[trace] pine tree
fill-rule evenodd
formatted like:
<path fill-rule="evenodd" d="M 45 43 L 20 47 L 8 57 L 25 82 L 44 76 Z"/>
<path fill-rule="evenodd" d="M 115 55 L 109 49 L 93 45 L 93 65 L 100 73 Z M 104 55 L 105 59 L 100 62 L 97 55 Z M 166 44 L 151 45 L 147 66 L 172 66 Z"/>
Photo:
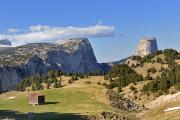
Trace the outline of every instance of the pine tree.
<path fill-rule="evenodd" d="M 46 89 L 49 89 L 50 85 L 48 82 L 46 85 Z"/>

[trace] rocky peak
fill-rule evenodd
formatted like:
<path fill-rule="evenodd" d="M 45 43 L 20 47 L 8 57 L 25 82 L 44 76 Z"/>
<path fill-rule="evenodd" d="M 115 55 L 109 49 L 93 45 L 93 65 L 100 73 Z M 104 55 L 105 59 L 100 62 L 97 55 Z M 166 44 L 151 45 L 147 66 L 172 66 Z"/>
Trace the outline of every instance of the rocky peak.
<path fill-rule="evenodd" d="M 80 44 L 78 45 L 83 44 L 90 44 L 89 40 L 86 38 L 70 38 L 72 39 L 63 40 L 57 43 L 60 45 L 62 44 L 63 45 L 67 45 L 76 44 Z"/>
<path fill-rule="evenodd" d="M 66 72 L 77 72 L 84 73 L 92 71 L 96 71 L 100 69 L 101 69 L 99 64 L 97 62 L 96 58 L 94 54 L 93 49 L 88 39 L 86 38 L 71 38 L 73 39 L 64 40 L 56 44 L 58 49 L 52 51 L 47 53 L 45 58 L 47 62 L 51 64 L 54 63 L 58 64 L 58 66 L 61 66 L 61 70 L 65 71 Z"/>
<path fill-rule="evenodd" d="M 72 53 L 76 52 L 78 50 L 82 47 L 84 47 L 88 49 L 90 46 L 91 48 L 91 45 L 88 39 L 86 38 L 73 38 L 71 39 L 63 40 L 57 43 L 57 44 L 63 51 L 63 48 L 65 52 L 66 50 L 66 52 L 71 54 Z"/>
<path fill-rule="evenodd" d="M 150 37 L 148 38 L 147 36 L 146 38 L 142 38 L 140 41 L 140 43 L 139 43 L 135 52 L 135 56 L 136 55 L 143 57 L 146 55 L 151 54 L 157 51 L 158 51 L 158 46 L 157 45 L 156 38 L 154 37 Z"/>

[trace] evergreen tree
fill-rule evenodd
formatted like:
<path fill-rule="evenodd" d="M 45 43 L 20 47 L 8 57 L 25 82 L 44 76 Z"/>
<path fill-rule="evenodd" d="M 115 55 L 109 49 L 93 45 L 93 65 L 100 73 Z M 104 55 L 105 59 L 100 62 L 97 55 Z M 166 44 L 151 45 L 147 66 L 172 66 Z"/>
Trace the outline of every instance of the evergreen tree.
<path fill-rule="evenodd" d="M 46 89 L 49 89 L 50 88 L 50 84 L 48 82 L 46 85 Z"/>

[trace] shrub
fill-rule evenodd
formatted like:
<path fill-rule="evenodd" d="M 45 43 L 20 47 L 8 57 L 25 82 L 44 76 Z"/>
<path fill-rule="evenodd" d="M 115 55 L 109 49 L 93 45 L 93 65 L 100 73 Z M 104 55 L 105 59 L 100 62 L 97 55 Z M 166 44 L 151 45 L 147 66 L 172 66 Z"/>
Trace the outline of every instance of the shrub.
<path fill-rule="evenodd" d="M 68 84 L 71 84 L 72 82 L 72 80 L 70 78 L 68 81 Z"/>
<path fill-rule="evenodd" d="M 147 77 L 146 75 L 144 79 L 147 80 L 152 80 L 153 79 L 148 72 Z"/>
<path fill-rule="evenodd" d="M 96 83 L 99 85 L 101 85 L 101 83 L 99 82 Z"/>
<path fill-rule="evenodd" d="M 133 91 L 137 89 L 131 85 L 129 89 Z"/>
<path fill-rule="evenodd" d="M 157 71 L 156 68 L 152 67 L 152 68 L 147 69 L 147 73 L 155 73 Z"/>
<path fill-rule="evenodd" d="M 135 94 L 134 99 L 137 99 L 137 96 Z"/>
<path fill-rule="evenodd" d="M 87 84 L 91 84 L 91 82 L 89 81 L 84 82 Z"/>
<path fill-rule="evenodd" d="M 107 84 L 105 83 L 102 84 L 103 86 L 107 86 Z"/>

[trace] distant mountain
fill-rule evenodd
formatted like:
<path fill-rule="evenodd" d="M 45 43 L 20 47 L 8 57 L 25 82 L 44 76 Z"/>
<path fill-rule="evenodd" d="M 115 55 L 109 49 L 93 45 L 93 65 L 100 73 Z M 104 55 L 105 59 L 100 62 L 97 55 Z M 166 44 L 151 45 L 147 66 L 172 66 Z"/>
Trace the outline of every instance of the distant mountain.
<path fill-rule="evenodd" d="M 20 81 L 24 77 L 39 73 L 45 73 L 49 70 L 55 70 L 59 69 L 65 72 L 86 73 L 91 72 L 102 71 L 106 71 L 110 68 L 105 65 L 106 64 L 101 64 L 97 63 L 97 61 L 90 43 L 87 38 L 73 38 L 75 39 L 70 39 L 57 43 L 32 43 L 25 45 L 11 48 L 3 50 L 0 51 L 0 66 L 1 64 L 0 71 L 0 91 L 4 91 L 8 90 L 13 89 L 14 85 Z"/>
<path fill-rule="evenodd" d="M 10 40 L 6 39 L 1 39 L 0 42 L 0 47 L 10 47 L 12 44 Z"/>
<path fill-rule="evenodd" d="M 127 58 L 122 59 L 118 61 L 114 61 L 106 63 L 107 65 L 111 67 L 115 65 L 121 64 L 125 64 L 126 60 L 130 58 L 131 57 L 127 57 Z"/>

